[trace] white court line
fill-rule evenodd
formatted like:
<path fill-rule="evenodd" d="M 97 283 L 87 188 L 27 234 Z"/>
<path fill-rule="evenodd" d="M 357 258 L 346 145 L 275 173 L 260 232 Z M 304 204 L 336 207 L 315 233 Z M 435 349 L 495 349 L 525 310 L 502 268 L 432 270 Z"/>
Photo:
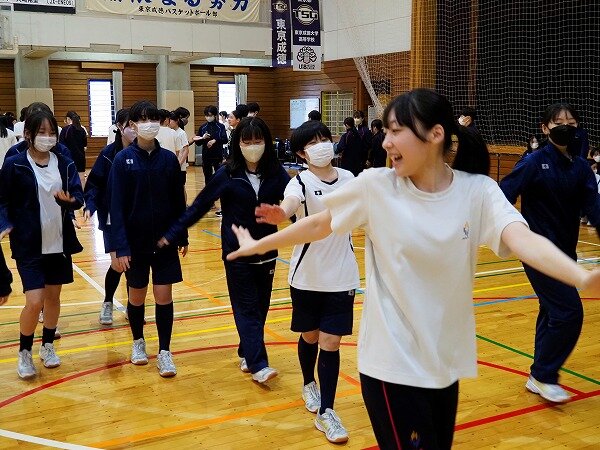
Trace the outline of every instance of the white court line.
<path fill-rule="evenodd" d="M 72 263 L 74 270 L 99 292 L 103 295 L 105 295 L 105 290 L 94 280 L 81 269 L 74 263 Z M 117 309 L 124 314 L 126 314 L 126 309 L 124 305 L 120 303 L 118 299 L 113 297 L 113 302 Z"/>
<path fill-rule="evenodd" d="M 585 241 L 578 240 L 579 243 L 587 244 L 589 245 L 596 246 L 600 247 L 600 244 L 596 243 L 589 242 Z"/>
<path fill-rule="evenodd" d="M 96 449 L 93 447 L 91 447 L 73 444 L 52 440 L 41 438 L 34 436 L 13 432 L 6 430 L 0 429 L 0 436 L 3 437 L 45 446 L 55 448 L 70 450 L 83 450 Z"/>

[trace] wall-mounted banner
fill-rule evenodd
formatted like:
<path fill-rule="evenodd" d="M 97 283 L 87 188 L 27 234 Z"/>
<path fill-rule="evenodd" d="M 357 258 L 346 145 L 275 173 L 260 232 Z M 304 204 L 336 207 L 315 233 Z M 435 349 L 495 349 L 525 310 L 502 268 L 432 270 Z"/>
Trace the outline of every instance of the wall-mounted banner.
<path fill-rule="evenodd" d="M 89 10 L 126 15 L 144 15 L 156 17 L 186 19 L 201 19 L 231 22 L 257 22 L 259 18 L 259 8 L 260 0 L 86 0 L 86 6 Z M 62 1 L 60 0 L 46 0 L 50 1 Z"/>
<path fill-rule="evenodd" d="M 291 36 L 291 21 L 289 0 L 271 0 L 272 36 L 272 67 L 292 67 L 291 52 L 292 45 Z"/>
<path fill-rule="evenodd" d="M 321 45 L 319 7 L 319 0 L 291 0 L 292 18 L 293 70 L 306 71 L 321 71 L 322 52 Z"/>
<path fill-rule="evenodd" d="M 5 0 L 0 3 L 8 3 L 13 4 L 13 10 L 15 11 L 38 12 L 68 14 L 76 14 L 76 0 Z"/>

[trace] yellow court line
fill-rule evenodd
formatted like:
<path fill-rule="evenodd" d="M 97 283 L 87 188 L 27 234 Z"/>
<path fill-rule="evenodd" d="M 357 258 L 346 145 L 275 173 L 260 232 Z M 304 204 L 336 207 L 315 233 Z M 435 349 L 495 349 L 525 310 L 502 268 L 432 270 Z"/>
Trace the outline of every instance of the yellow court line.
<path fill-rule="evenodd" d="M 530 283 L 520 283 L 518 284 L 506 285 L 495 287 L 473 290 L 473 293 L 477 293 L 491 291 L 506 289 L 516 287 L 530 286 Z"/>
<path fill-rule="evenodd" d="M 183 432 L 188 432 L 209 426 L 226 422 L 273 412 L 281 411 L 292 408 L 303 406 L 304 400 L 296 400 L 296 401 L 273 405 L 207 419 L 201 419 L 185 424 L 168 427 L 141 433 L 125 437 L 89 444 L 91 447 L 108 448 L 138 443 L 144 441 L 151 439 L 160 438 Z M 336 395 L 336 398 L 346 397 L 359 394 L 361 391 L 358 387 L 350 390 L 341 392 Z"/>

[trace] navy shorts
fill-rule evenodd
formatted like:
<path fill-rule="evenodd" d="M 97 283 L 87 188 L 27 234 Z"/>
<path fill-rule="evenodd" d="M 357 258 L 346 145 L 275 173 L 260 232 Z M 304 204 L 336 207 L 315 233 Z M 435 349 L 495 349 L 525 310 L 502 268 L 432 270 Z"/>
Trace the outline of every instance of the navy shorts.
<path fill-rule="evenodd" d="M 125 272 L 127 281 L 129 286 L 136 289 L 142 289 L 148 286 L 149 282 L 150 269 L 152 269 L 152 283 L 155 285 L 167 285 L 183 281 L 181 267 L 177 247 L 168 246 L 161 249 L 157 249 L 153 254 L 132 254 L 130 262 L 130 268 Z"/>
<path fill-rule="evenodd" d="M 103 232 L 103 239 L 104 243 L 105 253 L 109 253 L 115 251 L 111 243 L 110 236 L 110 231 L 106 230 L 104 231 Z"/>
<path fill-rule="evenodd" d="M 355 295 L 355 289 L 339 292 L 324 292 L 301 290 L 290 286 L 290 290 L 293 310 L 292 313 L 291 330 L 297 332 L 305 332 L 312 331 L 317 329 L 326 333 L 338 336 L 351 335 L 353 324 L 353 307 Z"/>
<path fill-rule="evenodd" d="M 73 277 L 72 256 L 60 253 L 55 254 L 50 254 L 42 255 L 30 258 L 20 258 L 16 259 L 16 263 L 23 287 L 23 292 L 43 288 L 47 285 L 59 285 L 68 284 L 73 282 Z"/>

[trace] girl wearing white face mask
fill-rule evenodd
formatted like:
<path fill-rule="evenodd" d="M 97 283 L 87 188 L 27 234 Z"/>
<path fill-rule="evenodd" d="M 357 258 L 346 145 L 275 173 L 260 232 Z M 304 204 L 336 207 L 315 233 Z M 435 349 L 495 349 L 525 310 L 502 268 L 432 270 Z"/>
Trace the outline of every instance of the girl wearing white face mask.
<path fill-rule="evenodd" d="M 88 176 L 84 191 L 85 204 L 84 213 L 84 221 L 89 220 L 97 210 L 98 214 L 98 228 L 103 232 L 105 252 L 110 254 L 114 266 L 116 256 L 110 240 L 110 226 L 108 218 L 108 206 L 107 187 L 109 175 L 115 156 L 122 150 L 132 144 L 137 135 L 128 123 L 128 109 L 122 109 L 117 112 L 115 121 L 116 125 L 115 141 L 107 146 L 101 151 Z M 108 268 L 105 278 L 105 297 L 100 310 L 99 323 L 103 325 L 111 325 L 113 321 L 113 297 L 119 284 L 122 273 L 113 269 L 112 265 Z"/>
<path fill-rule="evenodd" d="M 208 213 L 216 200 L 220 199 L 222 211 L 222 225 L 221 229 L 223 258 L 237 249 L 237 243 L 231 227 L 233 223 L 245 223 L 254 237 L 262 237 L 277 231 L 277 226 L 256 222 L 255 208 L 262 204 L 278 204 L 282 199 L 289 176 L 277 159 L 269 129 L 261 118 L 243 118 L 232 134 L 230 160 L 219 168 L 182 217 L 167 231 L 158 246 L 164 246 L 176 241 L 191 226 Z M 264 327 L 269 307 L 277 253 L 273 251 L 263 255 L 244 258 L 233 263 L 225 262 L 225 272 L 236 325 L 240 339 L 239 354 L 241 371 L 252 373 L 252 379 L 259 383 L 264 383 L 277 375 L 277 371 L 270 367 L 264 342 Z"/>
<path fill-rule="evenodd" d="M 178 159 L 172 152 L 161 147 L 155 137 L 159 130 L 159 111 L 154 104 L 147 101 L 139 101 L 130 108 L 128 125 L 136 132 L 137 137 L 132 144 L 118 153 L 114 158 L 109 176 L 107 194 L 109 200 L 110 228 L 109 249 L 116 252 L 112 268 L 118 272 L 126 272 L 129 293 L 128 316 L 133 339 L 131 361 L 135 365 L 148 364 L 144 334 L 144 305 L 149 283 L 150 272 L 152 272 L 153 295 L 156 303 L 155 310 L 157 331 L 159 340 L 157 366 L 161 377 L 172 377 L 177 373 L 170 349 L 174 313 L 172 293 L 172 284 L 183 281 L 178 251 L 178 246 L 183 256 L 187 253 L 187 233 L 175 245 L 163 251 L 157 251 L 156 243 L 169 227 L 185 210 L 185 200 Z"/>
<path fill-rule="evenodd" d="M 20 316 L 20 347 L 18 357 L 17 373 L 22 379 L 33 378 L 37 373 L 32 357 L 33 338 L 40 311 L 44 308 L 44 323 L 40 356 L 46 369 L 60 366 L 60 360 L 55 352 L 53 344 L 60 308 L 60 294 L 62 285 L 73 282 L 73 275 L 71 255 L 83 250 L 76 236 L 69 212 L 80 208 L 83 204 L 83 193 L 74 161 L 54 152 L 57 142 L 57 123 L 50 111 L 39 111 L 28 116 L 24 125 L 24 136 L 29 145 L 28 150 L 6 160 L 0 175 L 0 238 L 9 233 L 12 252 L 22 281 L 26 304 Z"/>
<path fill-rule="evenodd" d="M 306 409 L 317 414 L 314 425 L 326 434 L 327 439 L 332 442 L 345 442 L 349 438 L 333 408 L 340 364 L 339 348 L 342 336 L 352 334 L 354 293 L 360 285 L 358 267 L 352 246 L 350 233 L 333 234 L 317 242 L 295 246 L 290 264 L 288 279 L 293 307 L 291 329 L 301 333 L 298 343 L 298 357 L 304 380 L 302 394 Z M 331 132 L 321 121 L 307 121 L 294 131 L 290 141 L 292 150 L 308 163 L 308 170 L 299 174 L 288 183 L 281 205 L 262 205 L 256 212 L 258 222 L 277 225 L 295 214 L 298 219 L 324 211 L 326 207 L 321 200 L 324 195 L 333 192 L 355 177 L 351 172 L 332 166 L 331 161 L 334 155 Z M 314 372 L 318 360 L 319 388 L 316 383 Z"/>

